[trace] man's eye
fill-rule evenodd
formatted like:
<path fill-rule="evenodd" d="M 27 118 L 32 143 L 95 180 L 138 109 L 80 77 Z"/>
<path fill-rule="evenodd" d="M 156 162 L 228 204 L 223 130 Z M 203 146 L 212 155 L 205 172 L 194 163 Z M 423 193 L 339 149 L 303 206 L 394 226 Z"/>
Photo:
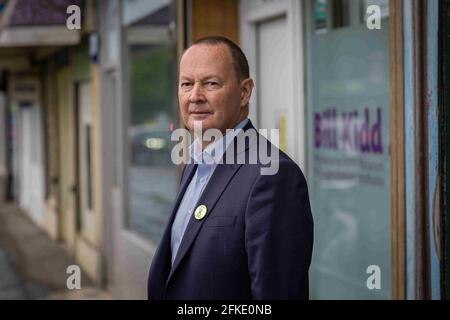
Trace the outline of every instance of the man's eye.
<path fill-rule="evenodd" d="M 219 83 L 217 82 L 212 81 L 208 81 L 207 83 L 206 81 L 206 85 L 209 87 L 218 87 L 219 85 Z"/>
<path fill-rule="evenodd" d="M 184 82 L 182 83 L 181 84 L 182 89 L 183 88 L 190 87 L 192 84 L 188 82 Z"/>

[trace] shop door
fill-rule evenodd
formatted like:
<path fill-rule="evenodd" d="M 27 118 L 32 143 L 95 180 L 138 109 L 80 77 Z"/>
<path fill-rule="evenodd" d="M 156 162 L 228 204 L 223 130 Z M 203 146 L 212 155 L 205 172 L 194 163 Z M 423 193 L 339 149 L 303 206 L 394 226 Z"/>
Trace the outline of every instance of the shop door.
<path fill-rule="evenodd" d="M 283 17 L 262 22 L 257 26 L 257 53 L 259 56 L 257 69 L 258 71 L 258 82 L 257 82 L 259 97 L 259 127 L 262 129 L 279 129 L 279 134 L 275 135 L 269 135 L 269 140 L 276 144 L 285 152 L 292 155 L 293 147 L 292 141 L 288 141 L 288 137 L 292 137 L 288 132 L 292 124 L 288 124 L 288 119 L 292 119 L 292 108 L 290 102 L 290 96 L 289 87 L 286 81 L 289 77 L 291 71 L 289 67 L 289 54 L 287 20 L 285 16 Z"/>
<path fill-rule="evenodd" d="M 285 152 L 299 165 L 301 169 L 305 171 L 305 113 L 304 98 L 303 25 L 302 17 L 303 5 L 301 1 L 293 0 L 266 1 L 254 0 L 241 0 L 239 4 L 240 12 L 240 45 L 246 55 L 249 63 L 251 76 L 255 81 L 255 88 L 250 103 L 249 117 L 258 129 L 268 129 L 267 134 L 262 133 Z"/>

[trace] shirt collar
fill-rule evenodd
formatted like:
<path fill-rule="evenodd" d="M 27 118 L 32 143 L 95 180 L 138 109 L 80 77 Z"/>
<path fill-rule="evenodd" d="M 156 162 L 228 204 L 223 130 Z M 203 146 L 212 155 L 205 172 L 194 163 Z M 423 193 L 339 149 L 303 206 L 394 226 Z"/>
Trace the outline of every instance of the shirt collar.
<path fill-rule="evenodd" d="M 218 164 L 221 160 L 225 151 L 228 147 L 234 138 L 244 126 L 248 123 L 249 119 L 245 117 L 245 119 L 236 125 L 232 130 L 228 130 L 224 136 L 216 141 L 210 144 L 202 151 L 201 145 L 199 140 L 196 138 L 189 148 L 189 154 L 192 162 L 198 164 Z"/>

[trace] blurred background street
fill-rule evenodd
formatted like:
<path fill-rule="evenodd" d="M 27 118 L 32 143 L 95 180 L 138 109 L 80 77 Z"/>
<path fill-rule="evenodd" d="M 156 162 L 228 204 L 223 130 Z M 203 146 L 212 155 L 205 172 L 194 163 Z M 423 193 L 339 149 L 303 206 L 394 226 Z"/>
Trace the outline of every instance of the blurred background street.
<path fill-rule="evenodd" d="M 49 239 L 47 235 L 41 230 L 13 203 L 1 203 L 0 208 L 0 299 L 12 300 L 17 299 L 56 299 L 60 300 L 73 299 L 112 299 L 110 294 L 95 287 L 87 275 L 83 273 L 81 280 L 81 290 L 69 290 L 65 284 L 69 275 L 66 272 L 68 266 L 76 264 L 74 260 L 69 257 L 67 253 L 61 245 Z"/>

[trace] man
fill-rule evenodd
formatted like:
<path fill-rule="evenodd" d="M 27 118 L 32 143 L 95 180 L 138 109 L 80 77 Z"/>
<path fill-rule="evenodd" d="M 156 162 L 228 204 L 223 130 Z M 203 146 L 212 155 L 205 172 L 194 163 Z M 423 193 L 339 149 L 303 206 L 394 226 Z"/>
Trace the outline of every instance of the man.
<path fill-rule="evenodd" d="M 250 99 L 254 84 L 249 75 L 248 62 L 240 48 L 230 40 L 220 37 L 209 37 L 198 41 L 184 52 L 180 64 L 179 103 L 182 119 L 189 130 L 200 124 L 203 132 L 209 129 L 219 129 L 226 137 L 212 142 L 197 138 L 191 146 L 189 156 L 192 161 L 185 166 L 182 174 L 180 190 L 161 242 L 154 256 L 149 274 L 148 287 L 148 299 L 308 299 L 308 271 L 311 259 L 313 238 L 313 224 L 305 178 L 297 165 L 286 155 L 277 149 L 260 135 L 248 136 L 244 144 L 234 143 L 249 132 L 256 132 L 248 117 Z M 263 175 L 261 160 L 251 164 L 247 161 L 263 146 L 268 150 L 277 169 L 275 173 Z M 230 165 L 224 158 L 233 160 Z M 239 131 L 226 131 L 233 128 Z"/>

